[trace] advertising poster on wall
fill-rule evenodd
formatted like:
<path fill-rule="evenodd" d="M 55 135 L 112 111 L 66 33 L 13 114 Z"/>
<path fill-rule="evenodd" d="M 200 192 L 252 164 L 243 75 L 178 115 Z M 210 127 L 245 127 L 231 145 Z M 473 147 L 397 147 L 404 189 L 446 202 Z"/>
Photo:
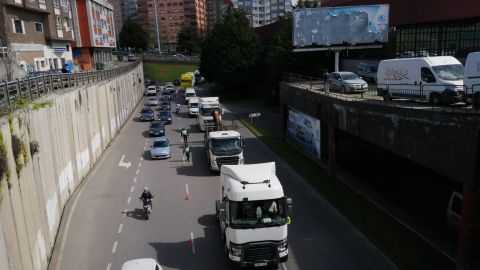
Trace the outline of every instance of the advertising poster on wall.
<path fill-rule="evenodd" d="M 301 112 L 291 108 L 289 108 L 288 123 L 288 134 L 291 139 L 298 145 L 307 151 L 314 155 L 319 159 L 321 159 L 320 142 L 320 120 L 319 120 Z"/>

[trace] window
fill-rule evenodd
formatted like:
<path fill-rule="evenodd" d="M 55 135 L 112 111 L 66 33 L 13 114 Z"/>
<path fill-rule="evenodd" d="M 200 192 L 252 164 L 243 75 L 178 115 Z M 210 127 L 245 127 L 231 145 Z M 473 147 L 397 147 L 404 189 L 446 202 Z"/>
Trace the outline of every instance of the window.
<path fill-rule="evenodd" d="M 13 28 L 15 33 L 20 33 L 24 34 L 25 33 L 24 29 L 24 25 L 23 21 L 17 19 L 13 19 Z"/>
<path fill-rule="evenodd" d="M 43 32 L 43 27 L 42 23 L 33 23 L 35 24 L 35 28 L 36 32 Z"/>
<path fill-rule="evenodd" d="M 433 83 L 437 81 L 436 80 L 434 76 L 430 70 L 429 68 L 423 67 L 421 69 L 421 77 L 422 81 L 429 83 Z"/>
<path fill-rule="evenodd" d="M 70 45 L 66 45 L 66 51 L 70 51 Z"/>
<path fill-rule="evenodd" d="M 59 8 L 60 4 L 60 1 L 58 0 L 54 0 L 54 6 L 55 8 Z"/>
<path fill-rule="evenodd" d="M 62 29 L 61 18 L 60 16 L 55 16 L 56 24 L 56 28 L 58 29 Z"/>

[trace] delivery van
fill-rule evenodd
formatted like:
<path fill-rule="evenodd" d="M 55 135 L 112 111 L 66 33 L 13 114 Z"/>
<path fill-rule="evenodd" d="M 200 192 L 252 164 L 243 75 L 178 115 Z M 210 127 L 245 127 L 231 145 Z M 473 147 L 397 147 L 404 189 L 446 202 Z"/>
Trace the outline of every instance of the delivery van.
<path fill-rule="evenodd" d="M 472 102 L 475 108 L 480 108 L 480 52 L 475 52 L 468 54 L 465 65 L 465 70 L 464 81 L 465 83 L 467 96 L 470 102 Z"/>
<path fill-rule="evenodd" d="M 185 99 L 185 104 L 189 105 L 188 104 L 188 100 L 193 97 L 196 97 L 196 93 L 194 89 L 195 88 L 187 88 L 185 91 L 184 95 Z"/>
<path fill-rule="evenodd" d="M 442 104 L 449 104 L 464 101 L 465 95 L 463 78 L 464 76 L 464 66 L 455 58 L 451 56 L 437 56 L 435 57 L 427 57 L 396 59 L 389 59 L 380 61 L 377 74 L 377 79 L 378 95 L 382 95 L 385 101 L 389 101 L 395 98 L 407 99 L 423 101 L 427 101 L 435 105 Z"/>

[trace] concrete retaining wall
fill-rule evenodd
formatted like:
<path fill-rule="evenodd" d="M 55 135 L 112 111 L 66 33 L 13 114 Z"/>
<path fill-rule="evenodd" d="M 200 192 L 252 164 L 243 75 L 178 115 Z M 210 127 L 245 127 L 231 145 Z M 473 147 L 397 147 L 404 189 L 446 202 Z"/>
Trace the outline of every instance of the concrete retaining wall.
<path fill-rule="evenodd" d="M 0 270 L 28 270 L 47 269 L 48 260 L 51 254 L 63 209 L 67 201 L 106 148 L 144 94 L 143 66 L 139 65 L 128 72 L 111 80 L 74 88 L 64 92 L 58 92 L 42 99 L 53 101 L 52 105 L 35 110 L 30 106 L 0 118 L 0 129 L 8 163 L 8 175 L 2 179 L 0 189 Z M 22 150 L 16 163 L 12 148 L 12 134 L 21 139 Z M 40 152 L 31 155 L 30 142 L 38 142 Z"/>

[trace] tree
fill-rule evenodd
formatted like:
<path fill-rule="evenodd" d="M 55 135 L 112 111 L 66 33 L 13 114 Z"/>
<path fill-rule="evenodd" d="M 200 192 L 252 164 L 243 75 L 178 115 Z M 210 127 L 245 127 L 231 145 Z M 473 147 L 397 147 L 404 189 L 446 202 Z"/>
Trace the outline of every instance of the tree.
<path fill-rule="evenodd" d="M 248 19 L 243 11 L 234 9 L 230 6 L 226 12 L 221 21 L 217 22 L 202 44 L 200 69 L 203 75 L 210 81 L 217 82 L 223 89 L 236 90 L 242 90 L 251 88 L 260 72 L 259 67 L 260 44 L 257 36 L 253 30 Z"/>
<path fill-rule="evenodd" d="M 191 27 L 184 27 L 178 35 L 178 40 L 177 45 L 181 52 L 186 52 L 189 54 L 193 52 L 198 50 L 200 46 L 200 39 L 197 32 L 195 28 Z"/>
<path fill-rule="evenodd" d="M 131 47 L 139 49 L 144 49 L 147 47 L 148 39 L 148 35 L 146 31 L 142 27 L 138 22 L 132 21 L 129 18 L 123 25 L 121 32 L 120 31 L 119 43 L 121 47 Z"/>

